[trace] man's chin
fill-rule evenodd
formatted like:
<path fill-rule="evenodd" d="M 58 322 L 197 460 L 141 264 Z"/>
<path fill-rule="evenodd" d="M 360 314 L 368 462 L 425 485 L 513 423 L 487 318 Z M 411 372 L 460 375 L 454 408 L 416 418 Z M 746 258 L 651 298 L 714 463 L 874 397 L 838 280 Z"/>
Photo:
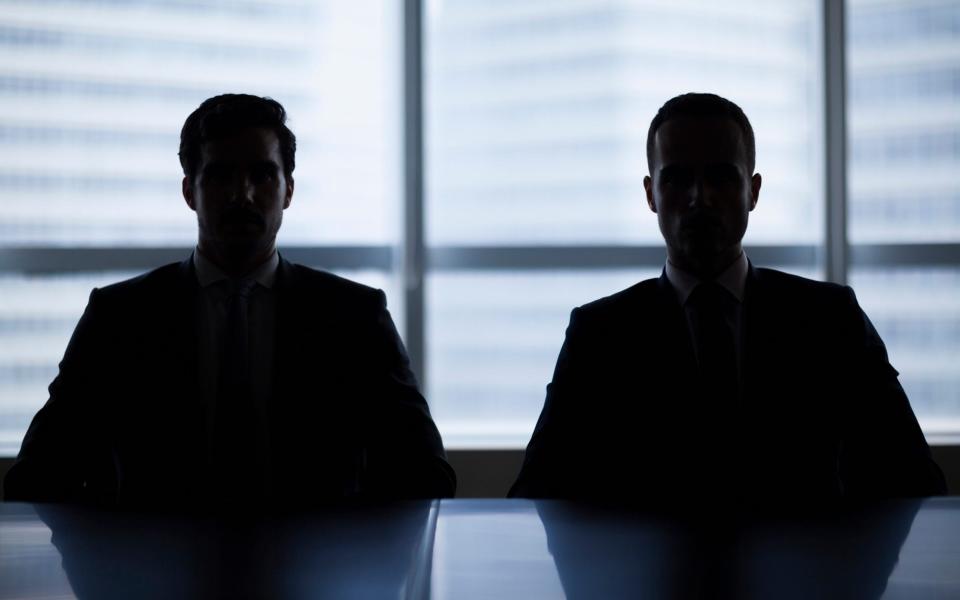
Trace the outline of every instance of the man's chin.
<path fill-rule="evenodd" d="M 699 261 L 711 259 L 718 256 L 724 252 L 726 245 L 720 240 L 712 238 L 700 238 L 698 239 L 687 239 L 683 245 L 684 254 Z"/>
<path fill-rule="evenodd" d="M 221 235 L 225 237 L 254 237 L 263 236 L 265 227 L 262 224 L 253 222 L 237 222 L 226 224 L 221 226 Z"/>
<path fill-rule="evenodd" d="M 222 237 L 218 240 L 218 244 L 221 248 L 224 254 L 238 256 L 255 254 L 263 248 L 266 243 L 260 235 L 228 235 Z"/>

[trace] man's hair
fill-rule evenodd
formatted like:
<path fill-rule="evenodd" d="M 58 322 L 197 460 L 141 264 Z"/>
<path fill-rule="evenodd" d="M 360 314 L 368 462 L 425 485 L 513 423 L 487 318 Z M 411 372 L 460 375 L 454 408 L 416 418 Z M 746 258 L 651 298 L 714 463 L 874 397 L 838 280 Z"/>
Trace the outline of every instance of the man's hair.
<path fill-rule="evenodd" d="M 184 174 L 192 183 L 200 164 L 202 144 L 210 141 L 223 138 L 247 128 L 265 128 L 273 130 L 278 138 L 284 173 L 288 180 L 292 175 L 295 165 L 296 137 L 286 125 L 286 112 L 281 104 L 270 98 L 244 94 L 224 94 L 207 99 L 188 116 L 181 131 L 179 151 L 179 158 Z"/>
<path fill-rule="evenodd" d="M 753 129 L 746 115 L 738 105 L 718 95 L 707 93 L 686 93 L 670 99 L 661 107 L 653 119 L 649 127 L 646 148 L 649 172 L 653 175 L 653 158 L 656 134 L 661 125 L 672 119 L 685 117 L 728 118 L 735 122 L 742 130 L 748 168 L 751 175 L 755 167 L 756 149 Z"/>

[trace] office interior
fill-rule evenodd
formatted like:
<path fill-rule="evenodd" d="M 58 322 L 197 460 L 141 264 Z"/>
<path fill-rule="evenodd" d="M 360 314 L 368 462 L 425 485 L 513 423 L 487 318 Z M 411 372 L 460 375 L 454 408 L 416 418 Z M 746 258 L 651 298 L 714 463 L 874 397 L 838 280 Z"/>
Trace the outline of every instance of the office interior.
<path fill-rule="evenodd" d="M 296 195 L 278 240 L 282 256 L 383 289 L 459 478 L 458 498 L 502 498 L 516 475 L 542 403 L 571 309 L 660 273 L 665 256 L 657 222 L 644 200 L 646 127 L 663 101 L 685 91 L 713 91 L 740 104 L 753 123 L 764 189 L 744 244 L 753 264 L 852 286 L 883 339 L 950 489 L 960 490 L 960 57 L 960 2 L 953 0 L 812 0 L 699 2 L 558 0 L 503 3 L 468 0 L 114 2 L 105 0 L 0 4 L 0 395 L 0 476 L 10 466 L 92 289 L 186 257 L 195 245 L 196 223 L 180 197 L 178 134 L 184 117 L 206 97 L 227 91 L 272 96 L 285 105 L 298 140 Z"/>

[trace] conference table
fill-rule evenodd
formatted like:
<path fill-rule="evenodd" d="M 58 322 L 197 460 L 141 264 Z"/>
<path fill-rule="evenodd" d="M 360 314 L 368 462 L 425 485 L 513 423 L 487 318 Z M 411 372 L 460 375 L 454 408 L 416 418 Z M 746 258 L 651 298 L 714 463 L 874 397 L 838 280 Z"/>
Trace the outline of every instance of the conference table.
<path fill-rule="evenodd" d="M 501 500 L 445 500 L 293 512 L 200 514 L 113 512 L 56 505 L 0 503 L 0 598 L 343 598 L 539 599 L 543 598 L 960 598 L 960 498 L 938 498 L 923 500 L 893 501 L 858 507 L 753 511 L 705 505 L 659 510 L 547 501 Z"/>

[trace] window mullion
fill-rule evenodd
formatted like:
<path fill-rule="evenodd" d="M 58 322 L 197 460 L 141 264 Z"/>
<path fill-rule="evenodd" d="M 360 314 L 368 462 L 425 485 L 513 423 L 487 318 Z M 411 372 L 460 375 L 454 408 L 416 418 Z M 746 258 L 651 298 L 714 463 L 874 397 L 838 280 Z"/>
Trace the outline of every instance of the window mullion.
<path fill-rule="evenodd" d="M 826 206 L 825 221 L 825 272 L 827 280 L 841 284 L 847 284 L 848 257 L 847 219 L 846 80 L 845 29 L 845 1 L 823 0 L 824 103 L 825 151 L 825 202 Z"/>

